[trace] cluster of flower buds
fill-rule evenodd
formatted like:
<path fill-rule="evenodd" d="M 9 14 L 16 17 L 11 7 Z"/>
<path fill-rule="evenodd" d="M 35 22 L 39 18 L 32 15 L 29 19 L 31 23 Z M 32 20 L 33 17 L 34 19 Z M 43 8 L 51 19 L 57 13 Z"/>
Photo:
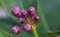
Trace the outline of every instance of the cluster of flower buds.
<path fill-rule="evenodd" d="M 28 8 L 30 9 L 26 10 L 20 10 L 20 8 L 16 6 L 12 7 L 11 10 L 12 14 L 18 18 L 18 21 L 19 25 L 14 25 L 16 26 L 12 27 L 11 31 L 16 34 L 22 31 L 20 30 L 23 29 L 27 31 L 30 31 L 32 28 L 32 23 L 29 22 L 30 19 L 31 22 L 35 23 L 39 23 L 40 21 L 40 17 L 38 16 L 36 16 L 36 9 L 32 6 Z M 20 25 L 23 24 L 23 26 Z M 28 18 L 29 20 L 26 19 Z"/>

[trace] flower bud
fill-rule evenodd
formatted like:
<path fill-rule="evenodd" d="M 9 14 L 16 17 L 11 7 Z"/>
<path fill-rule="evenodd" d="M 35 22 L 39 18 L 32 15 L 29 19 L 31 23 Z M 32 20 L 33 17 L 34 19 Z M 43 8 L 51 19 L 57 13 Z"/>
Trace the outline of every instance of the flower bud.
<path fill-rule="evenodd" d="M 19 18 L 18 19 L 19 23 L 24 23 L 25 21 L 25 19 L 21 17 Z"/>
<path fill-rule="evenodd" d="M 25 17 L 27 17 L 27 12 L 24 10 L 20 11 L 22 12 L 22 16 Z"/>
<path fill-rule="evenodd" d="M 21 15 L 21 11 L 20 11 L 19 7 L 15 6 L 11 8 L 12 14 L 17 17 L 19 17 Z"/>
<path fill-rule="evenodd" d="M 40 17 L 39 16 L 35 16 L 34 18 L 35 22 L 39 23 L 40 21 Z"/>
<path fill-rule="evenodd" d="M 13 27 L 12 28 L 12 32 L 16 34 L 18 34 L 21 30 L 20 26 L 15 26 Z"/>
<path fill-rule="evenodd" d="M 29 13 L 31 16 L 35 16 L 36 14 L 36 10 L 32 5 L 29 9 Z"/>
<path fill-rule="evenodd" d="M 26 24 L 25 23 L 24 28 L 26 31 L 30 31 L 32 27 L 31 24 Z"/>

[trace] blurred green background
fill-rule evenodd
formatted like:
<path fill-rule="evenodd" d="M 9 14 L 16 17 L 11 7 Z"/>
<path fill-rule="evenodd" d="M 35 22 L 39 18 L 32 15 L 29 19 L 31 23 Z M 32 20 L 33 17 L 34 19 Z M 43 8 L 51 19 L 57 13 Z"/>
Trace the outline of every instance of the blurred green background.
<path fill-rule="evenodd" d="M 41 20 L 41 21 L 38 25 L 37 29 L 36 29 L 39 36 L 40 37 L 60 37 L 60 0 L 0 0 L 0 37 L 33 37 L 33 34 L 31 32 L 27 32 L 23 30 L 22 31 L 20 34 L 15 34 L 11 33 L 11 27 L 12 27 L 17 24 L 18 24 L 17 19 L 16 17 L 11 14 L 11 12 L 10 8 L 13 6 L 17 6 L 21 8 L 22 9 L 27 9 L 31 6 L 34 6 L 35 7 L 37 11 L 37 15 L 40 16 Z"/>

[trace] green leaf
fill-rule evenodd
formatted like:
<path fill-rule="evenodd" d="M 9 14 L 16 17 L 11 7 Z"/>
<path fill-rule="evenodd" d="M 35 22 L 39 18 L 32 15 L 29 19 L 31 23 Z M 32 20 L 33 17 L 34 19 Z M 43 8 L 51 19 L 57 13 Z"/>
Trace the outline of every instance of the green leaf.
<path fill-rule="evenodd" d="M 38 5 L 36 6 L 38 6 L 37 9 L 37 15 L 40 16 L 41 20 L 41 22 L 40 22 L 37 30 L 38 30 L 40 31 L 38 31 L 40 35 L 38 36 L 47 37 L 49 36 L 47 35 L 49 30 L 48 24 L 44 15 L 42 11 L 41 7 L 44 7 L 40 5 L 42 4 L 41 1 L 42 0 L 37 0 Z M 40 29 L 41 30 L 39 30 L 39 29 Z"/>
<path fill-rule="evenodd" d="M 56 36 L 54 37 L 60 37 L 60 35 Z"/>
<path fill-rule="evenodd" d="M 37 0 L 37 3 L 38 3 L 38 8 L 37 11 L 38 11 L 37 15 L 39 15 L 41 17 L 41 22 L 40 25 L 38 26 L 39 27 L 39 29 L 42 29 L 37 32 L 41 31 L 39 34 L 40 34 L 41 37 L 42 32 L 45 35 L 46 34 L 46 35 L 48 35 L 48 33 L 50 33 L 50 32 L 60 32 L 60 17 L 59 17 L 60 16 L 60 4 L 59 3 L 60 1 L 58 2 L 58 0 Z M 45 37 L 45 36 L 42 35 L 42 36 Z M 53 37 L 53 36 L 50 36 L 50 37 Z M 46 36 L 46 37 L 48 37 Z M 44 33 L 45 33 L 45 34 Z M 52 33 L 51 33 L 52 34 Z M 53 34 L 54 35 L 54 34 Z"/>
<path fill-rule="evenodd" d="M 0 37 L 12 37 L 12 35 L 8 33 L 7 32 L 0 29 Z"/>
<path fill-rule="evenodd" d="M 59 7 L 60 9 L 59 5 L 58 0 L 39 0 L 39 10 L 41 11 L 38 12 L 41 17 L 43 23 L 44 23 L 45 29 L 46 27 L 48 31 L 50 28 L 50 30 L 55 32 L 56 31 L 60 31 L 60 27 L 59 29 L 60 25 L 60 16 L 59 18 L 60 14 Z M 58 6 L 57 7 L 57 5 L 58 5 Z M 44 21 L 45 21 L 46 22 L 44 22 Z M 45 26 L 45 24 L 46 24 L 46 25 Z"/>

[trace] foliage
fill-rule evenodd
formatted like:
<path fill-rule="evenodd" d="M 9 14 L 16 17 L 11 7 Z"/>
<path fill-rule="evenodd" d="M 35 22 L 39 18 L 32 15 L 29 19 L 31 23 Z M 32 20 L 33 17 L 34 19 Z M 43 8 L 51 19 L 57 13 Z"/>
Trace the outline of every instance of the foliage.
<path fill-rule="evenodd" d="M 60 6 L 58 2 L 57 1 L 59 0 L 0 0 L 0 1 L 3 7 L 4 5 L 5 9 L 9 12 L 8 13 L 9 18 L 5 19 L 0 19 L 0 36 L 2 37 L 6 37 L 4 36 L 9 37 L 33 37 L 33 33 L 24 31 L 24 30 L 19 34 L 15 34 L 11 33 L 11 27 L 15 25 L 16 23 L 17 25 L 17 18 L 11 14 L 11 7 L 13 6 L 17 6 L 21 8 L 22 9 L 26 9 L 31 6 L 34 6 L 35 7 L 37 11 L 37 15 L 41 17 L 41 21 L 37 27 L 37 29 L 36 29 L 38 33 L 39 37 L 56 37 L 54 36 L 59 37 L 58 35 L 60 34 L 59 30 L 60 32 L 60 16 L 59 18 L 60 14 L 60 13 L 59 9 L 60 11 L 59 7 L 60 9 L 59 5 Z"/>

